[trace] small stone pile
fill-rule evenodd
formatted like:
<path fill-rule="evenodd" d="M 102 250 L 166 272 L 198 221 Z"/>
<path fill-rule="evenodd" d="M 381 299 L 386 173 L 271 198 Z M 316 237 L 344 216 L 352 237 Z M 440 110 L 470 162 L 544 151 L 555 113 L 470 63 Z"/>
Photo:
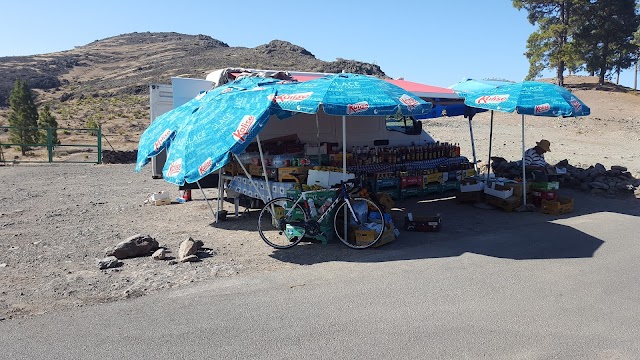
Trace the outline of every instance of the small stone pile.
<path fill-rule="evenodd" d="M 636 198 L 640 199 L 640 178 L 635 177 L 623 166 L 613 166 L 608 170 L 600 163 L 584 168 L 573 166 L 567 160 L 563 160 L 554 166 L 561 168 L 567 168 L 567 173 L 558 177 L 562 187 L 578 189 L 596 195 L 605 195 L 612 196 L 629 194 L 634 194 Z M 509 162 L 502 158 L 494 157 L 491 166 L 496 176 L 513 179 L 522 175 L 522 170 L 518 162 Z"/>
<path fill-rule="evenodd" d="M 124 264 L 121 260 L 130 258 L 151 256 L 153 260 L 168 260 L 169 265 L 174 265 L 180 262 L 196 262 L 205 257 L 209 257 L 215 255 L 215 251 L 203 247 L 204 243 L 200 240 L 195 240 L 190 237 L 179 244 L 178 259 L 168 256 L 169 250 L 165 247 L 160 247 L 157 240 L 148 235 L 136 234 L 119 243 L 112 248 L 106 249 L 106 257 L 101 259 L 96 259 L 96 264 L 99 269 L 103 270 L 120 267 Z"/>
<path fill-rule="evenodd" d="M 129 164 L 136 163 L 137 159 L 137 150 L 126 151 L 122 151 L 114 150 L 116 151 L 108 150 L 102 150 L 102 162 L 105 164 Z"/>
<path fill-rule="evenodd" d="M 636 178 L 623 166 L 612 166 L 608 171 L 602 164 L 598 163 L 585 169 L 572 166 L 565 160 L 557 165 L 559 167 L 566 167 L 567 173 L 559 178 L 559 182 L 567 187 L 579 189 L 583 191 L 598 195 L 634 194 L 640 200 L 640 178 Z"/>

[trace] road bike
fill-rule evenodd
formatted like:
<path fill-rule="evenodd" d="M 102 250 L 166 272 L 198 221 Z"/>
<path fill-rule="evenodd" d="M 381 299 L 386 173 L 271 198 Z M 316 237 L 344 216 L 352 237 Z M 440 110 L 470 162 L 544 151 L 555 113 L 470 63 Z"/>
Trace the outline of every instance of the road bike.
<path fill-rule="evenodd" d="M 327 191 L 320 190 L 303 191 L 297 199 L 282 197 L 276 198 L 266 203 L 260 212 L 258 218 L 258 230 L 261 237 L 268 245 L 278 249 L 290 248 L 298 244 L 305 236 L 312 237 L 319 235 L 324 231 L 333 231 L 340 241 L 352 249 L 363 249 L 373 246 L 381 237 L 386 226 L 383 212 L 375 202 L 367 198 L 351 196 L 351 193 L 360 181 L 358 178 L 345 181 L 341 181 L 339 188 L 331 189 L 338 193 L 328 206 L 321 206 L 319 216 L 312 216 L 313 210 L 309 207 L 308 199 L 313 197 L 314 193 Z M 333 229 L 329 230 L 321 226 L 326 218 L 333 215 Z"/>

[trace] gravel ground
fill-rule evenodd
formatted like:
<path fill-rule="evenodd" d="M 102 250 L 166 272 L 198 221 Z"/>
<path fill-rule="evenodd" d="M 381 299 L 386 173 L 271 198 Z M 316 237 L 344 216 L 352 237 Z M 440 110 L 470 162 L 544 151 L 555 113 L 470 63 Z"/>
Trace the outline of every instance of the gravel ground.
<path fill-rule="evenodd" d="M 161 180 L 154 180 L 148 172 L 134 174 L 132 165 L 97 165 L 73 164 L 21 165 L 0 167 L 0 181 L 3 185 L 0 193 L 0 319 L 40 313 L 63 308 L 111 301 L 143 295 L 148 292 L 175 287 L 204 279 L 285 266 L 268 256 L 270 248 L 260 240 L 255 231 L 255 220 L 227 222 L 232 228 L 212 228 L 212 213 L 201 194 L 194 192 L 194 201 L 183 204 L 176 203 L 164 206 L 144 205 L 149 193 L 165 190 L 177 196 L 177 188 Z M 180 263 L 172 266 L 166 261 L 155 261 L 148 257 L 124 260 L 124 266 L 104 271 L 97 269 L 96 259 L 105 257 L 105 250 L 137 233 L 150 235 L 176 255 L 180 242 L 189 237 L 203 241 L 212 256 L 196 263 Z M 210 198 L 214 196 L 214 190 L 205 190 Z"/>
<path fill-rule="evenodd" d="M 122 165 L 62 164 L 32 165 L 22 163 L 14 166 L 0 166 L 0 256 L 0 320 L 39 314 L 50 311 L 135 297 L 164 289 L 184 286 L 190 283 L 214 278 L 314 264 L 317 259 L 348 260 L 362 256 L 362 252 L 352 250 L 338 242 L 323 246 L 318 243 L 302 243 L 293 249 L 278 251 L 265 244 L 256 231 L 257 210 L 247 217 L 229 220 L 216 226 L 211 212 L 200 190 L 192 191 L 193 201 L 161 206 L 144 204 L 151 192 L 169 191 L 175 199 L 179 189 L 163 180 L 152 179 L 149 166 L 136 175 L 133 164 Z M 181 242 L 189 237 L 204 242 L 204 251 L 199 262 L 174 264 L 146 257 L 125 259 L 119 268 L 99 270 L 95 261 L 105 257 L 105 250 L 137 233 L 150 235 L 170 251 L 168 255 L 176 257 Z M 206 198 L 213 199 L 218 195 L 216 189 L 205 189 Z M 224 208 L 232 212 L 234 204 L 226 203 Z M 313 251 L 305 251 L 306 246 L 314 246 Z"/>

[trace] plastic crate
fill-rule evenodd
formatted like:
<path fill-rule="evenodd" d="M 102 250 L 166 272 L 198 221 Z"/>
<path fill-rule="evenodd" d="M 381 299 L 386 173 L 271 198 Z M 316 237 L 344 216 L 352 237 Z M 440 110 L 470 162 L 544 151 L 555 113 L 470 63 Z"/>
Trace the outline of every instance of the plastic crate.
<path fill-rule="evenodd" d="M 555 181 L 556 182 L 536 182 L 532 183 L 532 186 L 533 190 L 555 190 L 559 189 L 559 182 Z"/>
<path fill-rule="evenodd" d="M 544 198 L 541 202 L 541 212 L 548 214 L 556 215 L 565 214 L 573 211 L 574 205 L 574 199 L 567 197 L 558 197 L 557 200 L 546 200 Z"/>

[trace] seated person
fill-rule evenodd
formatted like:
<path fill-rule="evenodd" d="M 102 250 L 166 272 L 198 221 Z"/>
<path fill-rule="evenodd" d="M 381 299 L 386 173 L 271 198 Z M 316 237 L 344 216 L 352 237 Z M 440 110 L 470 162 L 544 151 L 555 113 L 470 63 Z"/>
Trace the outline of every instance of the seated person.
<path fill-rule="evenodd" d="M 547 182 L 548 178 L 547 174 L 555 172 L 555 168 L 547 163 L 543 154 L 550 151 L 550 141 L 543 139 L 536 143 L 536 146 L 526 150 L 524 158 L 526 173 L 538 182 Z"/>

